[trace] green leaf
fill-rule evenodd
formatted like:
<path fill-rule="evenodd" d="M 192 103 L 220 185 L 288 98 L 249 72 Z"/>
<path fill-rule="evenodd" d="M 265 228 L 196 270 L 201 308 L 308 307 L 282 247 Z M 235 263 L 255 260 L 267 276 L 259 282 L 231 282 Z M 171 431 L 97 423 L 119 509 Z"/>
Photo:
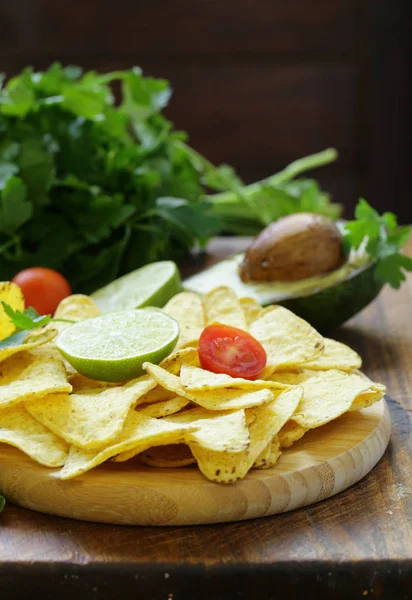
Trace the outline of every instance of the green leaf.
<path fill-rule="evenodd" d="M 141 70 L 135 67 L 126 76 L 122 82 L 122 90 L 124 98 L 123 108 L 130 116 L 130 117 L 138 122 L 146 120 L 155 113 L 159 112 L 167 105 L 171 95 L 171 90 L 167 81 L 162 79 L 155 79 L 147 77 L 143 77 Z"/>
<path fill-rule="evenodd" d="M 26 339 L 30 332 L 28 331 L 17 331 L 8 337 L 1 340 L 0 343 L 0 350 L 7 348 L 20 346 L 20 345 L 24 344 Z"/>
<path fill-rule="evenodd" d="M 69 88 L 63 92 L 63 107 L 77 116 L 89 119 L 95 117 L 103 112 L 105 107 L 105 101 L 100 94 L 87 90 Z"/>
<path fill-rule="evenodd" d="M 412 259 L 403 254 L 397 253 L 390 254 L 379 260 L 379 261 L 375 270 L 375 277 L 383 283 L 389 283 L 393 288 L 398 289 L 403 281 L 406 279 L 403 270 L 412 271 Z"/>
<path fill-rule="evenodd" d="M 20 174 L 27 187 L 29 199 L 36 205 L 45 205 L 48 201 L 47 194 L 52 184 L 54 176 L 54 161 L 53 157 L 45 148 L 42 142 L 39 139 L 29 138 L 22 141 L 19 157 L 17 162 L 20 169 Z"/>
<path fill-rule="evenodd" d="M 22 74 L 9 80 L 5 88 L 0 93 L 0 113 L 9 116 L 24 117 L 31 110 L 35 107 L 35 96 L 31 79 L 31 69 L 26 69 Z"/>
<path fill-rule="evenodd" d="M 12 235 L 25 223 L 32 217 L 32 205 L 27 199 L 27 189 L 25 185 L 19 177 L 12 176 L 8 178 L 0 192 L 0 230 L 8 235 Z"/>
<path fill-rule="evenodd" d="M 19 330 L 29 330 L 36 329 L 45 325 L 51 320 L 50 315 L 40 316 L 38 312 L 33 307 L 29 307 L 24 311 L 15 310 L 9 305 L 3 301 L 0 301 L 6 314 L 14 325 Z"/>
<path fill-rule="evenodd" d="M 9 178 L 14 175 L 18 173 L 19 169 L 17 165 L 13 163 L 3 162 L 4 163 L 0 163 L 0 190 L 4 189 L 6 183 Z"/>
<path fill-rule="evenodd" d="M 411 227 L 398 227 L 396 217 L 393 213 L 387 212 L 381 215 L 362 198 L 355 210 L 356 220 L 345 224 L 344 231 L 344 244 L 347 252 L 352 248 L 357 249 L 365 238 L 367 238 L 366 252 L 377 264 L 375 271 L 375 278 L 382 283 L 388 283 L 397 290 L 405 279 L 404 271 L 412 270 L 412 259 L 399 252 L 410 236 Z"/>
<path fill-rule="evenodd" d="M 6 502 L 6 501 L 4 497 L 0 495 L 0 513 L 1 513 L 5 506 Z"/>

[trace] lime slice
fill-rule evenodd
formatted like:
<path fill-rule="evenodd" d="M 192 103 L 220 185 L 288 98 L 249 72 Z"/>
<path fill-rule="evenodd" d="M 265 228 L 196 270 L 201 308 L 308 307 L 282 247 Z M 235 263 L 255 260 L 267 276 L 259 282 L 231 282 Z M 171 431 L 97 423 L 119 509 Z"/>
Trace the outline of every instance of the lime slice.
<path fill-rule="evenodd" d="M 148 305 L 160 307 L 164 306 L 169 299 L 181 290 L 181 284 L 179 272 L 175 263 L 171 261 L 161 261 L 146 265 L 119 278 L 91 294 L 91 296 L 103 313 L 142 307 Z"/>
<path fill-rule="evenodd" d="M 171 352 L 175 346 L 179 335 L 179 326 L 177 322 L 162 311 L 145 309 L 113 312 L 79 322 L 69 327 L 60 333 L 56 340 L 56 344 L 61 353 L 72 366 L 81 374 L 92 379 L 104 381 L 123 381 L 135 378 L 143 373 L 142 364 L 147 361 L 157 364 Z"/>

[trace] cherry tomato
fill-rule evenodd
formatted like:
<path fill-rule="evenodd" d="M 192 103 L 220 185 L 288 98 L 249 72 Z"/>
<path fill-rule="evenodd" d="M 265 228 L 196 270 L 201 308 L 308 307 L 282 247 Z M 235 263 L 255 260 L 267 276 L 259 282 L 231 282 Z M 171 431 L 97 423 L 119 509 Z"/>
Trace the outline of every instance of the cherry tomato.
<path fill-rule="evenodd" d="M 41 267 L 33 267 L 22 270 L 11 280 L 20 287 L 24 295 L 26 308 L 32 306 L 40 315 L 49 314 L 53 315 L 60 301 L 72 293 L 70 285 L 64 276 L 52 269 Z"/>
<path fill-rule="evenodd" d="M 199 355 L 201 366 L 206 369 L 215 373 L 225 373 L 233 377 L 241 377 L 245 379 L 254 379 L 262 371 L 266 364 L 267 356 L 264 348 L 255 338 L 245 331 L 223 324 L 216 323 L 206 327 L 200 336 L 199 341 Z"/>

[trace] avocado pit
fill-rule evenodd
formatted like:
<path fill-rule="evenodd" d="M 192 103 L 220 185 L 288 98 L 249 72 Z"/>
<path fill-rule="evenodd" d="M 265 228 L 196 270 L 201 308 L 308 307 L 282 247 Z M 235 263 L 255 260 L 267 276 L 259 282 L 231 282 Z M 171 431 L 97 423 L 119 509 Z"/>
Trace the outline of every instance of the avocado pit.
<path fill-rule="evenodd" d="M 332 220 L 320 215 L 309 213 L 297 213 L 282 218 L 266 227 L 253 241 L 245 253 L 239 272 L 242 282 L 257 281 L 296 281 L 324 274 L 339 268 L 344 261 L 341 232 Z"/>

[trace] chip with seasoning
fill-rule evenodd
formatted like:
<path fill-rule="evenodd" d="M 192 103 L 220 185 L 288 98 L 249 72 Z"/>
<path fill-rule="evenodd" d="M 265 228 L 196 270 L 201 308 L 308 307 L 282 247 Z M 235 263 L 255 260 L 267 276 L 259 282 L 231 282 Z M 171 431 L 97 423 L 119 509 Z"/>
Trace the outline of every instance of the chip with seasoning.
<path fill-rule="evenodd" d="M 203 297 L 191 292 L 178 293 L 162 309 L 180 324 L 177 347 L 157 365 L 155 359 L 144 363 L 145 374 L 136 379 L 112 383 L 89 379 L 64 361 L 52 338 L 56 333 L 70 327 L 71 323 L 96 317 L 100 311 L 91 298 L 74 294 L 61 302 L 55 314 L 60 320 L 28 335 L 29 343 L 18 349 L 0 364 L 0 442 L 15 446 L 41 465 L 62 469 L 53 475 L 62 480 L 75 478 L 107 461 L 113 464 L 133 460 L 133 468 L 196 468 L 208 479 L 219 484 L 232 483 L 245 477 L 251 469 L 276 469 L 284 449 L 295 443 L 310 430 L 322 426 L 347 412 L 365 408 L 382 398 L 386 387 L 371 381 L 360 372 L 361 357 L 345 344 L 321 336 L 311 325 L 281 306 L 262 307 L 252 298 L 238 298 L 229 287 L 220 286 Z M 8 302 L 17 309 L 23 308 L 18 290 L 0 285 L 0 294 L 7 293 Z M 202 340 L 214 326 L 219 330 L 207 342 L 215 360 L 209 364 L 205 358 Z M 12 331 L 0 311 L 0 335 Z M 31 347 L 37 336 L 41 347 Z M 256 348 L 262 348 L 262 361 Z"/>
<path fill-rule="evenodd" d="M 89 449 L 104 446 L 111 442 L 121 431 L 130 409 L 135 406 L 146 392 L 156 385 L 154 381 L 150 376 L 143 376 L 122 386 L 108 388 L 84 390 L 80 393 L 49 395 L 40 400 L 25 403 L 25 407 L 34 418 L 66 441 L 79 447 Z"/>

